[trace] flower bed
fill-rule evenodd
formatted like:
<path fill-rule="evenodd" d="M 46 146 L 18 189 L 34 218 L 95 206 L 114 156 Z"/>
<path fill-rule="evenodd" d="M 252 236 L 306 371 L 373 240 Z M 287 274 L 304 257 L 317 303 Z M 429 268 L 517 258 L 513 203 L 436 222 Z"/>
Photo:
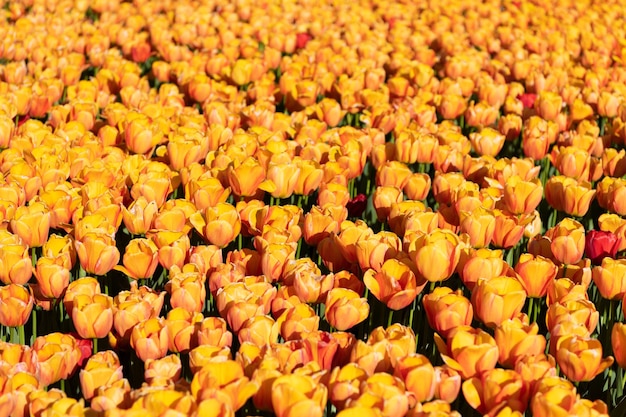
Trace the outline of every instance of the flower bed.
<path fill-rule="evenodd" d="M 27 0 L 5 3 L 0 20 L 0 316 L 0 416 L 268 415 L 285 416 L 487 416 L 622 415 L 626 362 L 626 219 L 626 28 L 623 2 L 535 1 L 277 1 Z"/>

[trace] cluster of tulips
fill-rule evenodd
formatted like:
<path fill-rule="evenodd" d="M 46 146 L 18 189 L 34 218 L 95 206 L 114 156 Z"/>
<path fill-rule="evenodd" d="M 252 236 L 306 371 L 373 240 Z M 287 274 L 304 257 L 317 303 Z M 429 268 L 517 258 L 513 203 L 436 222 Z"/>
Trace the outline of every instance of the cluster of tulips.
<path fill-rule="evenodd" d="M 626 106 L 626 12 L 624 1 L 582 2 L 575 0 L 400 1 L 100 0 L 5 1 L 0 18 L 0 416 L 232 416 L 236 415 L 397 417 L 404 416 L 606 416 L 620 406 L 626 382 Z"/>

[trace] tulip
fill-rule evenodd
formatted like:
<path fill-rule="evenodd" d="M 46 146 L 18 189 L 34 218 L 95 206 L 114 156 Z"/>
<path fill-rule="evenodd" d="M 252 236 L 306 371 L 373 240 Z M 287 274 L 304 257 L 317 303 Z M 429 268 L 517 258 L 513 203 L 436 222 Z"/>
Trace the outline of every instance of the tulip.
<path fill-rule="evenodd" d="M 95 396 L 99 388 L 111 385 L 123 379 L 122 368 L 116 353 L 112 351 L 101 351 L 90 357 L 85 366 L 79 373 L 82 394 L 85 399 L 89 401 Z"/>
<path fill-rule="evenodd" d="M 351 363 L 341 367 L 335 367 L 330 373 L 328 386 L 330 401 L 339 409 L 344 409 L 347 401 L 352 399 L 356 399 L 360 393 L 360 384 L 366 380 L 368 376 L 366 372 L 357 365 Z"/>
<path fill-rule="evenodd" d="M 548 154 L 548 150 L 551 142 L 551 137 L 555 134 L 552 132 L 553 128 L 549 122 L 537 116 L 532 116 L 524 122 L 522 140 L 523 154 L 536 160 L 540 160 Z"/>
<path fill-rule="evenodd" d="M 407 198 L 411 200 L 425 200 L 427 197 L 431 187 L 431 179 L 426 173 L 414 173 L 407 179 L 406 183 L 403 188 L 403 191 Z"/>
<path fill-rule="evenodd" d="M 294 193 L 300 173 L 301 168 L 291 163 L 272 163 L 269 164 L 266 174 L 266 181 L 259 186 L 259 188 L 271 194 L 275 198 L 288 198 Z"/>
<path fill-rule="evenodd" d="M 419 282 L 411 268 L 409 259 L 403 261 L 396 259 L 388 259 L 383 264 L 380 271 L 369 269 L 365 271 L 363 281 L 371 293 L 379 300 L 384 303 L 390 308 L 394 310 L 399 310 L 411 304 L 426 284 L 426 280 L 420 278 Z"/>
<path fill-rule="evenodd" d="M 469 326 L 473 319 L 473 310 L 470 300 L 464 297 L 461 290 L 454 291 L 447 287 L 437 287 L 430 293 L 423 297 L 423 304 L 430 327 L 438 333 L 447 338 L 456 327 L 463 326 Z"/>
<path fill-rule="evenodd" d="M 158 125 L 154 123 L 146 116 L 142 114 L 133 112 L 127 116 L 123 131 L 125 143 L 129 150 L 133 153 L 138 154 L 149 155 L 161 140 L 163 135 L 164 134 L 158 131 Z"/>
<path fill-rule="evenodd" d="M 415 335 L 412 329 L 397 323 L 395 323 L 386 329 L 379 327 L 372 331 L 368 339 L 368 344 L 373 345 L 380 343 L 386 344 L 385 349 L 389 356 L 392 367 L 395 366 L 398 359 L 416 351 L 416 342 Z"/>
<path fill-rule="evenodd" d="M 131 333 L 130 342 L 132 347 L 135 351 L 139 359 L 145 362 L 149 359 L 159 359 L 165 357 L 168 349 L 169 339 L 166 326 L 164 320 L 159 318 L 151 318 L 140 322 L 134 326 Z"/>
<path fill-rule="evenodd" d="M 599 340 L 588 338 L 582 338 L 575 336 L 571 336 L 562 338 L 558 344 L 556 356 L 557 362 L 565 376 L 573 381 L 590 381 L 597 375 L 613 364 L 614 359 L 611 355 L 602 359 L 602 347 Z"/>
<path fill-rule="evenodd" d="M 217 358 L 207 364 L 195 374 L 191 383 L 191 394 L 199 401 L 214 398 L 227 403 L 234 410 L 238 410 L 244 405 L 246 401 L 256 393 L 259 387 L 256 382 L 250 381 L 248 377 L 244 376 L 244 371 L 241 365 L 237 362 L 230 360 Z"/>
<path fill-rule="evenodd" d="M 234 162 L 228 167 L 227 176 L 229 184 L 235 195 L 246 197 L 250 197 L 254 196 L 265 179 L 265 170 L 261 164 L 253 157 L 248 157 L 240 163 Z"/>
<path fill-rule="evenodd" d="M 82 267 L 87 273 L 101 276 L 105 275 L 115 267 L 119 261 L 120 255 L 119 251 L 115 244 L 115 241 L 110 236 L 97 233 L 89 232 L 80 240 L 75 240 L 76 251 Z"/>
<path fill-rule="evenodd" d="M 626 260 L 622 259 L 616 260 L 606 256 L 602 261 L 600 266 L 595 266 L 592 270 L 592 274 L 593 280 L 601 295 L 604 299 L 615 300 L 622 299 L 626 293 Z"/>
<path fill-rule="evenodd" d="M 461 244 L 457 235 L 447 230 L 436 230 L 434 232 L 417 237 L 410 245 L 409 255 L 413 260 L 420 275 L 430 282 L 437 282 L 447 280 L 455 270 L 460 258 L 460 248 Z"/>
<path fill-rule="evenodd" d="M 521 283 L 515 278 L 504 276 L 501 276 L 489 279 L 480 278 L 472 293 L 472 304 L 477 317 L 489 327 L 497 327 L 505 320 L 514 318 L 523 309 L 526 298 L 526 293 Z"/>
<path fill-rule="evenodd" d="M 328 395 L 328 390 L 324 385 L 316 383 L 311 376 L 295 375 L 284 375 L 277 378 L 272 385 L 272 400 L 273 410 L 277 417 L 295 416 L 303 412 L 312 417 L 318 416 L 321 417 L 327 401 Z"/>
<path fill-rule="evenodd" d="M 550 247 L 555 259 L 565 264 L 575 264 L 581 260 L 584 253 L 585 241 L 585 236 L 584 229 L 580 223 L 567 217 L 553 228 L 547 231 L 545 236 L 551 239 Z"/>
<path fill-rule="evenodd" d="M 478 132 L 471 133 L 469 137 L 473 147 L 479 155 L 486 155 L 494 157 L 498 154 L 504 145 L 505 141 L 505 137 L 496 130 L 488 127 L 482 129 Z M 489 123 L 485 125 L 492 124 Z"/>
<path fill-rule="evenodd" d="M 241 228 L 241 221 L 239 215 L 234 206 L 227 203 L 220 203 L 213 207 L 207 207 L 202 214 L 199 212 L 192 215 L 189 220 L 197 231 L 203 236 L 206 241 L 219 247 L 223 247 L 235 239 L 240 232 Z"/>
<path fill-rule="evenodd" d="M 573 146 L 566 147 L 555 147 L 550 156 L 551 162 L 560 173 L 565 176 L 577 179 L 581 181 L 590 181 L 591 157 L 587 151 Z"/>
<path fill-rule="evenodd" d="M 614 258 L 622 242 L 620 237 L 615 234 L 608 231 L 602 231 L 590 230 L 585 237 L 585 255 L 589 258 L 594 265 L 598 265 L 602 263 L 603 259 L 607 257 Z"/>
<path fill-rule="evenodd" d="M 539 255 L 536 256 L 526 253 L 521 255 L 515 267 L 515 271 L 518 275 L 518 278 L 524 287 L 528 296 L 535 298 L 543 298 L 547 293 L 548 289 L 556 277 L 558 272 L 558 268 L 553 262 L 546 258 Z"/>
<path fill-rule="evenodd" d="M 71 312 L 72 321 L 80 337 L 87 339 L 95 339 L 102 338 L 108 334 L 113 325 L 112 297 L 102 294 L 96 294 L 92 296 L 86 295 L 78 295 L 74 297 L 72 301 L 73 306 Z"/>
<path fill-rule="evenodd" d="M 435 333 L 435 340 L 444 362 L 451 368 L 459 372 L 463 379 L 469 379 L 481 373 L 495 368 L 497 363 L 499 354 L 495 339 L 481 329 L 474 329 L 468 326 L 463 326 L 455 329 L 450 333 L 446 343 Z"/>
<path fill-rule="evenodd" d="M 158 265 L 158 249 L 152 240 L 142 238 L 138 239 L 132 239 L 126 247 L 123 259 L 123 266 L 116 266 L 115 269 L 122 272 L 132 279 L 146 279 L 152 276 Z"/>
<path fill-rule="evenodd" d="M 370 310 L 369 304 L 365 298 L 359 298 L 358 294 L 350 289 L 342 288 L 334 288 L 328 292 L 325 304 L 325 318 L 331 326 L 341 331 L 347 330 L 362 322 L 368 317 Z"/>
<path fill-rule="evenodd" d="M 19 238 L 15 235 L 8 235 L 0 247 L 0 281 L 6 285 L 11 284 L 17 284 L 22 285 L 27 283 L 32 276 L 32 262 L 30 258 L 27 246 L 18 242 Z"/>
<path fill-rule="evenodd" d="M 184 266 L 182 272 L 177 266 L 172 267 L 171 277 L 165 288 L 170 294 L 170 303 L 173 308 L 184 306 L 188 311 L 200 312 L 203 308 L 206 296 L 206 289 L 203 277 L 192 263 Z"/>
<path fill-rule="evenodd" d="M 460 232 L 469 234 L 470 239 L 470 244 L 474 247 L 484 247 L 489 245 L 495 231 L 495 216 L 491 210 L 480 207 L 475 210 L 469 211 L 460 210 L 459 214 L 460 226 Z"/>
<path fill-rule="evenodd" d="M 50 212 L 45 204 L 40 202 L 35 202 L 27 206 L 18 207 L 11 221 L 11 230 L 22 239 L 23 242 L 30 247 L 41 247 L 48 239 L 48 233 L 50 229 Z"/>
<path fill-rule="evenodd" d="M 538 179 L 527 181 L 518 176 L 513 176 L 507 180 L 503 194 L 503 200 L 507 210 L 514 214 L 530 214 L 535 210 L 541 201 L 543 190 L 541 183 Z"/>
<path fill-rule="evenodd" d="M 76 370 L 81 354 L 76 339 L 70 335 L 59 333 L 51 333 L 44 336 L 37 337 L 33 345 L 33 349 L 36 353 L 40 366 L 40 382 L 43 387 L 63 379 L 67 378 Z"/>
<path fill-rule="evenodd" d="M 293 340 L 300 339 L 308 333 L 318 330 L 320 318 L 308 304 L 299 304 L 294 307 L 285 311 L 281 316 L 277 318 L 277 322 L 280 326 L 280 333 L 284 340 Z"/>
<path fill-rule="evenodd" d="M 514 369 L 519 361 L 523 360 L 525 356 L 534 356 L 542 354 L 545 350 L 546 344 L 546 340 L 544 336 L 538 333 L 539 329 L 537 323 L 527 324 L 520 317 L 503 321 L 495 330 L 494 336 L 499 350 L 499 358 L 498 362 L 503 366 L 512 369 Z"/>
<path fill-rule="evenodd" d="M 323 239 L 331 235 L 330 234 L 339 232 L 339 222 L 333 218 L 331 211 L 331 206 L 327 206 L 323 208 L 314 205 L 309 212 L 304 217 L 303 237 L 308 245 L 315 246 Z"/>
<path fill-rule="evenodd" d="M 470 379 L 464 382 L 462 387 L 465 398 L 472 407 L 484 415 L 496 415 L 497 411 L 507 407 L 522 414 L 526 409 L 530 394 L 527 390 L 523 380 L 519 374 L 512 370 L 500 369 L 492 369 Z"/>
<path fill-rule="evenodd" d="M 201 314 L 186 310 L 181 307 L 175 307 L 168 312 L 165 325 L 166 325 L 169 343 L 169 351 L 177 353 L 186 353 L 195 347 L 196 336 L 196 325 L 202 321 Z"/>
<path fill-rule="evenodd" d="M 404 385 L 400 379 L 386 373 L 378 373 L 371 376 L 365 381 L 361 383 L 361 395 L 357 398 L 348 400 L 346 404 L 349 407 L 367 406 L 367 407 L 381 410 L 382 414 L 387 416 L 398 417 L 406 415 L 409 409 L 415 401 L 411 396 L 406 394 Z"/>
<path fill-rule="evenodd" d="M 161 386 L 166 387 L 171 383 L 177 383 L 180 379 L 182 369 L 182 365 L 180 359 L 177 355 L 169 355 L 163 358 L 155 360 L 149 359 L 146 361 L 145 366 L 144 377 L 147 383 L 151 386 Z"/>
<path fill-rule="evenodd" d="M 20 285 L 11 283 L 7 285 L 0 287 L 0 324 L 9 327 L 14 327 L 23 326 L 29 319 L 33 306 L 34 301 L 32 291 Z"/>
<path fill-rule="evenodd" d="M 436 378 L 435 369 L 428 359 L 424 355 L 413 353 L 399 360 L 394 370 L 394 375 L 403 381 L 407 390 L 413 393 L 417 402 L 422 403 L 432 400 L 435 394 L 436 387 L 438 382 Z"/>

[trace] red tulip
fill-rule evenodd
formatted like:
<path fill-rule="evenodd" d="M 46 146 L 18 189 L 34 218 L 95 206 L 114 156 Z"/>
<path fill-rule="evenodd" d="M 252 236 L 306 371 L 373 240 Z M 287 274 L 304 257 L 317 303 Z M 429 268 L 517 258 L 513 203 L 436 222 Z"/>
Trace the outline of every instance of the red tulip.
<path fill-rule="evenodd" d="M 311 35 L 307 33 L 298 33 L 296 36 L 296 48 L 299 49 L 304 48 L 308 42 L 312 39 Z"/>
<path fill-rule="evenodd" d="M 347 209 L 350 217 L 360 217 L 365 210 L 367 206 L 367 196 L 364 194 L 358 194 L 345 205 Z"/>
<path fill-rule="evenodd" d="M 586 234 L 585 245 L 585 253 L 587 257 L 591 259 L 592 263 L 597 265 L 601 264 L 603 258 L 608 257 L 615 257 L 616 254 L 621 242 L 619 237 L 613 233 L 604 231 L 591 230 Z"/>
<path fill-rule="evenodd" d="M 524 108 L 533 108 L 537 95 L 532 93 L 525 93 L 520 95 L 516 98 L 523 102 Z"/>

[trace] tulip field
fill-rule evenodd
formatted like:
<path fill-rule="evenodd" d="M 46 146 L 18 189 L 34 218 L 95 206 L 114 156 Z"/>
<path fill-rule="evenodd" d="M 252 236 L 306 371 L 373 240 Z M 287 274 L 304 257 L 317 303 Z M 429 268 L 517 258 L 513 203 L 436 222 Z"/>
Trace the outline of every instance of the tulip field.
<path fill-rule="evenodd" d="M 626 416 L 626 3 L 622 0 L 92 0 L 0 0 L 0 417 L 115 416 L 439 417 L 444 416 Z"/>

